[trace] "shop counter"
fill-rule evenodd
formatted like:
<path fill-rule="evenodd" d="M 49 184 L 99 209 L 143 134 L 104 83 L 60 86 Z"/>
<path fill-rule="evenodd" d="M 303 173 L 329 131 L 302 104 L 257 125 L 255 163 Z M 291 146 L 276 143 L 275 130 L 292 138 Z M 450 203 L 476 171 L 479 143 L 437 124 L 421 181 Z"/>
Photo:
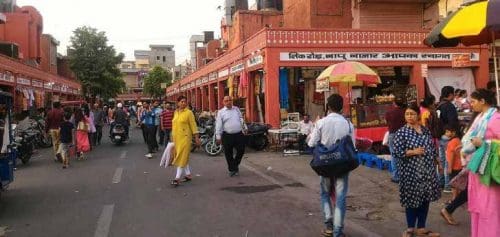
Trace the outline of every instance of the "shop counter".
<path fill-rule="evenodd" d="M 355 128 L 356 138 L 366 138 L 370 139 L 375 142 L 380 142 L 382 141 L 385 134 L 388 130 L 388 127 L 371 127 L 367 128 Z"/>

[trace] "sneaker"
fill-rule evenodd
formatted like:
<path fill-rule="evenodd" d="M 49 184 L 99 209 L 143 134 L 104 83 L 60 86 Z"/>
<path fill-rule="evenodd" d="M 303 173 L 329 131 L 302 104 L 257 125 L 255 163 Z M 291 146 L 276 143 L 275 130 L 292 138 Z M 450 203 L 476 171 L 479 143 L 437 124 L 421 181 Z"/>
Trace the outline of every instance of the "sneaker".
<path fill-rule="evenodd" d="M 446 188 L 442 190 L 444 191 L 442 192 L 446 193 L 450 193 L 453 191 L 449 188 Z"/>
<path fill-rule="evenodd" d="M 237 172 L 233 171 L 230 171 L 229 173 L 229 177 L 231 177 L 235 176 Z"/>
<path fill-rule="evenodd" d="M 150 153 L 146 154 L 145 157 L 147 157 L 149 159 L 153 157 L 154 156 Z"/>

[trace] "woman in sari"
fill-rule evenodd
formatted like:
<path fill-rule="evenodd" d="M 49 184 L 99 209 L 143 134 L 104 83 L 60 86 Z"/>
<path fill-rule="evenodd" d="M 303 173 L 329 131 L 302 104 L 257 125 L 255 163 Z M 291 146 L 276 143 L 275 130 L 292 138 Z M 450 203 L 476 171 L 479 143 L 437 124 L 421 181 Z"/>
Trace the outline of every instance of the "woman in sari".
<path fill-rule="evenodd" d="M 490 237 L 497 236 L 500 231 L 500 186 L 493 184 L 487 186 L 481 183 L 479 175 L 473 172 L 469 172 L 468 181 L 468 208 L 471 218 L 471 237 Z M 471 94 L 471 106 L 474 111 L 479 113 L 470 128 L 462 139 L 462 148 L 461 152 L 464 157 L 469 158 L 474 157 L 475 154 L 483 144 L 488 144 L 493 140 L 500 139 L 500 114 L 496 107 L 495 93 L 484 89 L 479 89 Z M 468 163 L 463 160 L 463 164 Z"/>
<path fill-rule="evenodd" d="M 189 158 L 192 142 L 192 137 L 195 136 L 195 141 L 197 146 L 201 145 L 195 118 L 193 112 L 187 108 L 187 98 L 181 95 L 177 100 L 177 109 L 174 113 L 172 124 L 172 138 L 175 148 L 175 156 L 172 163 L 177 168 L 177 172 L 175 178 L 171 183 L 172 187 L 177 187 L 181 181 L 186 182 L 191 181 L 192 177 L 189 165 Z M 184 179 L 180 179 L 184 171 L 185 174 Z"/>
<path fill-rule="evenodd" d="M 80 160 L 84 159 L 83 154 L 84 152 L 88 152 L 90 149 L 90 144 L 88 135 L 89 131 L 89 122 L 88 117 L 84 115 L 84 110 L 85 109 L 81 108 L 75 110 L 74 119 L 76 128 L 76 145 L 77 159 Z"/>

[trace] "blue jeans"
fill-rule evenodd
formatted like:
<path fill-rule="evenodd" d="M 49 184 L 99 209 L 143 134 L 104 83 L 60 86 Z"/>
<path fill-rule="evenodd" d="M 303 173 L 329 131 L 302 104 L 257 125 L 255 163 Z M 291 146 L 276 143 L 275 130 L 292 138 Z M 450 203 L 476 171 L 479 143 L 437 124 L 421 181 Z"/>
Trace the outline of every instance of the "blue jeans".
<path fill-rule="evenodd" d="M 343 234 L 344 222 L 346 211 L 346 198 L 348 190 L 348 174 L 338 178 L 332 178 L 320 177 L 320 190 L 321 206 L 324 216 L 324 221 L 326 228 L 333 231 L 335 237 L 339 236 Z M 335 208 L 332 207 L 332 203 L 331 194 L 333 191 L 335 194 Z"/>
<path fill-rule="evenodd" d="M 449 183 L 449 176 L 446 171 L 447 171 L 448 164 L 446 158 L 446 151 L 449 140 L 445 139 L 440 139 L 439 142 L 439 158 L 441 163 L 443 167 L 442 167 L 444 171 L 443 174 L 438 174 L 439 178 L 439 181 L 441 185 L 444 189 L 448 189 L 450 188 Z"/>
<path fill-rule="evenodd" d="M 393 151 L 394 149 L 393 144 L 394 146 L 394 141 L 395 133 L 389 133 L 388 141 L 389 145 L 389 149 L 391 154 L 391 176 L 392 180 L 397 181 L 399 181 L 399 177 L 397 169 L 397 160 L 393 155 Z"/>

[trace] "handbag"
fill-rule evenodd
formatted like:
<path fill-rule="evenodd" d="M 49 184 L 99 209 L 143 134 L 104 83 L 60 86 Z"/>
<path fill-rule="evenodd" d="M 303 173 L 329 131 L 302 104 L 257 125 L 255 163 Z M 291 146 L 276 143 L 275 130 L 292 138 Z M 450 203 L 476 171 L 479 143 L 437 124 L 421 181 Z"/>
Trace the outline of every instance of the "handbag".
<path fill-rule="evenodd" d="M 357 157 L 357 151 L 352 141 L 352 137 L 350 135 L 346 135 L 340 139 L 335 142 L 332 146 L 328 147 L 325 146 L 320 143 L 314 147 L 313 153 L 313 157 L 310 163 L 311 168 L 320 176 L 327 177 L 340 177 L 353 170 L 357 168 L 359 164 Z M 346 120 L 348 124 L 349 130 L 349 134 L 351 134 L 352 130 L 349 122 Z"/>
<path fill-rule="evenodd" d="M 464 168 L 449 182 L 450 186 L 459 190 L 462 191 L 467 189 L 468 176 L 469 170 Z"/>

